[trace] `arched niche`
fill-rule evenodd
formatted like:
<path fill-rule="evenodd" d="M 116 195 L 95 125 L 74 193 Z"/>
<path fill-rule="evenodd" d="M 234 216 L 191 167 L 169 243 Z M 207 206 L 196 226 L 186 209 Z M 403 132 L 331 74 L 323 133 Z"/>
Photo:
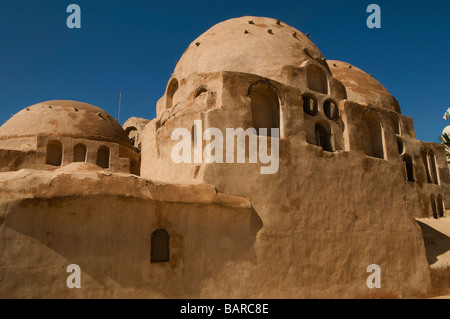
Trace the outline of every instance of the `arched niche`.
<path fill-rule="evenodd" d="M 110 149 L 106 146 L 100 146 L 98 149 L 97 153 L 96 164 L 102 168 L 109 168 L 110 164 Z"/>
<path fill-rule="evenodd" d="M 316 145 L 320 146 L 325 151 L 333 152 L 334 150 L 334 141 L 332 133 L 331 135 L 331 130 L 329 126 L 321 123 L 316 123 L 315 126 L 315 135 Z"/>
<path fill-rule="evenodd" d="M 272 128 L 280 129 L 280 102 L 279 97 L 273 86 L 263 82 L 261 83 L 257 83 L 251 86 L 250 91 L 251 106 L 252 124 L 259 134 L 261 134 L 259 130 L 262 128 L 267 128 L 267 135 L 270 136 Z"/>
<path fill-rule="evenodd" d="M 151 249 L 150 253 L 151 257 L 150 259 L 151 263 L 162 262 L 168 262 L 170 259 L 170 237 L 168 233 L 165 229 L 156 229 L 151 235 Z"/>
<path fill-rule="evenodd" d="M 84 162 L 86 161 L 87 149 L 85 144 L 79 143 L 74 146 L 73 161 L 74 162 Z"/>
<path fill-rule="evenodd" d="M 46 156 L 46 164 L 48 164 L 54 166 L 61 166 L 62 162 L 63 149 L 62 144 L 60 141 L 56 140 L 52 140 L 47 143 Z"/>
<path fill-rule="evenodd" d="M 313 91 L 325 94 L 328 94 L 328 82 L 327 77 L 325 72 L 322 68 L 317 65 L 313 64 L 310 64 L 307 68 L 307 80 L 308 88 Z"/>
<path fill-rule="evenodd" d="M 384 158 L 384 151 L 383 130 L 380 119 L 376 113 L 372 111 L 368 111 L 364 113 L 362 120 L 362 128 L 361 132 L 364 143 L 364 147 L 365 153 L 369 156 L 379 158 Z"/>
<path fill-rule="evenodd" d="M 179 84 L 177 79 L 175 78 L 173 78 L 169 83 L 166 93 L 166 109 L 169 109 L 173 107 L 174 105 L 174 101 L 177 101 L 177 94 L 179 90 Z"/>
<path fill-rule="evenodd" d="M 410 155 L 409 154 L 405 154 L 404 156 L 403 154 L 403 163 L 406 176 L 406 179 L 411 182 L 413 182 L 415 181 L 414 174 L 414 170 L 413 161 Z"/>

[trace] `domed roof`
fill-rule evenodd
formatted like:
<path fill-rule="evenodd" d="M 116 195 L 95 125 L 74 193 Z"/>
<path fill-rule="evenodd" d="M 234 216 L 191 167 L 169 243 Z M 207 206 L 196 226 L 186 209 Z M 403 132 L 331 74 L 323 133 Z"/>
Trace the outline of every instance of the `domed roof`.
<path fill-rule="evenodd" d="M 235 18 L 216 24 L 192 42 L 182 56 L 174 70 L 174 76 L 179 79 L 186 78 L 191 74 L 198 73 L 212 73 L 224 71 L 244 72 L 258 75 L 280 81 L 284 66 L 300 66 L 304 61 L 314 59 L 322 59 L 323 57 L 320 51 L 304 34 L 292 27 L 272 18 L 245 16 L 243 17 Z"/>
<path fill-rule="evenodd" d="M 129 146 L 131 144 L 125 132 L 116 120 L 103 110 L 95 106 L 85 103 L 67 100 L 54 100 L 40 103 L 27 107 L 14 115 L 0 127 L 0 139 L 25 137 L 41 135 L 52 136 L 65 136 L 95 140 L 114 142 Z"/>
<path fill-rule="evenodd" d="M 400 113 L 400 108 L 397 101 L 388 91 L 385 87 L 370 75 L 358 68 L 348 63 L 339 61 L 328 60 L 327 62 L 333 76 L 345 86 L 348 100 L 363 104 L 375 106 L 380 108 L 394 111 Z"/>
<path fill-rule="evenodd" d="M 446 134 L 450 137 L 450 125 L 448 126 L 447 126 L 443 129 L 442 133 L 442 137 L 445 133 Z"/>

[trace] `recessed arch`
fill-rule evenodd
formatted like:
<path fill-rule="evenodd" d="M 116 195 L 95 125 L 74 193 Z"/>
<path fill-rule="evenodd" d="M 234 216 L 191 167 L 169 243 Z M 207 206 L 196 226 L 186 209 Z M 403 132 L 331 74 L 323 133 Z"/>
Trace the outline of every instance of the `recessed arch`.
<path fill-rule="evenodd" d="M 109 147 L 105 146 L 101 146 L 98 148 L 97 155 L 96 164 L 102 168 L 109 168 L 110 164 L 110 151 Z"/>
<path fill-rule="evenodd" d="M 432 183 L 437 184 L 439 184 L 439 180 L 436 165 L 436 158 L 433 151 L 429 149 L 428 154 L 428 161 L 430 169 Z"/>
<path fill-rule="evenodd" d="M 421 156 L 422 160 L 425 170 L 427 181 L 428 183 L 432 183 L 432 181 L 430 169 L 428 162 L 428 153 L 426 149 L 422 148 L 420 151 Z"/>
<path fill-rule="evenodd" d="M 409 154 L 405 154 L 404 156 L 403 154 L 403 164 L 405 172 L 406 178 L 408 181 L 413 182 L 415 181 L 414 174 L 414 170 L 413 161 L 410 155 Z"/>
<path fill-rule="evenodd" d="M 393 112 L 389 112 L 388 115 L 390 121 L 392 126 L 395 133 L 395 134 L 400 135 L 402 134 L 401 123 L 401 122 L 397 114 Z"/>
<path fill-rule="evenodd" d="M 328 94 L 328 82 L 327 77 L 325 72 L 322 68 L 315 64 L 310 64 L 307 68 L 307 80 L 308 88 L 313 91 L 325 94 Z"/>
<path fill-rule="evenodd" d="M 374 111 L 369 110 L 364 113 L 362 120 L 362 128 L 361 132 L 364 143 L 364 149 L 367 155 L 373 157 L 380 158 L 384 159 L 384 143 L 383 130 L 380 118 Z"/>
<path fill-rule="evenodd" d="M 257 82 L 250 87 L 251 111 L 253 128 L 257 130 L 258 134 L 261 134 L 260 129 L 265 127 L 267 130 L 267 136 L 271 136 L 271 128 L 280 128 L 280 101 L 278 92 L 274 86 L 266 82 Z"/>
<path fill-rule="evenodd" d="M 84 162 L 86 161 L 87 149 L 85 144 L 79 143 L 74 146 L 73 161 L 74 162 Z"/>
<path fill-rule="evenodd" d="M 272 84 L 269 80 L 259 80 L 253 83 L 249 86 L 247 96 L 250 97 L 252 92 L 253 88 L 261 85 L 265 85 L 269 87 L 274 91 L 278 98 L 280 106 L 282 107 L 284 105 L 284 101 L 276 86 Z"/>
<path fill-rule="evenodd" d="M 166 262 L 170 261 L 170 237 L 168 232 L 164 229 L 156 229 L 151 235 L 151 249 L 150 256 L 151 254 L 150 263 L 162 262 Z"/>
<path fill-rule="evenodd" d="M 175 98 L 179 90 L 179 84 L 177 79 L 175 78 L 173 78 L 169 83 L 169 84 L 166 91 L 166 109 L 169 109 L 173 107 L 174 105 L 174 101 L 178 100 Z"/>
<path fill-rule="evenodd" d="M 396 137 L 396 138 L 398 150 L 398 151 L 401 156 L 404 152 L 405 151 L 403 139 L 399 136 Z"/>
<path fill-rule="evenodd" d="M 437 198 L 437 213 L 438 217 L 444 217 L 444 210 L 445 212 L 443 196 L 442 195 L 438 195 Z"/>
<path fill-rule="evenodd" d="M 60 141 L 56 140 L 52 140 L 47 143 L 46 158 L 46 164 L 48 164 L 54 166 L 61 166 L 62 162 L 63 149 L 62 144 Z"/>
<path fill-rule="evenodd" d="M 430 195 L 430 200 L 432 211 L 433 216 L 436 220 L 438 217 L 437 213 L 436 200 L 436 196 L 433 194 Z"/>
<path fill-rule="evenodd" d="M 133 146 L 137 146 L 137 142 L 139 139 L 139 132 L 136 127 L 132 126 L 126 128 L 125 133 L 127 134 L 130 141 Z"/>
<path fill-rule="evenodd" d="M 206 93 L 208 90 L 206 89 L 208 88 L 203 85 L 199 87 L 196 91 L 194 95 L 194 99 L 201 95 L 202 93 Z"/>
<path fill-rule="evenodd" d="M 132 131 L 136 131 L 138 129 L 134 126 L 129 126 L 125 129 L 125 133 L 129 136 Z"/>
<path fill-rule="evenodd" d="M 331 130 L 328 126 L 321 123 L 316 123 L 315 126 L 315 133 L 316 145 L 321 146 L 324 151 L 334 152 L 334 144 L 333 135 L 331 134 Z"/>

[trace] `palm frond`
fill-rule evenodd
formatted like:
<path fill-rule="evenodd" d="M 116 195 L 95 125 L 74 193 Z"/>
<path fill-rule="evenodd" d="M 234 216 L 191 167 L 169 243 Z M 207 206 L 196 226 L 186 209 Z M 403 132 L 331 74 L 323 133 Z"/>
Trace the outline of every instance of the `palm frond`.
<path fill-rule="evenodd" d="M 445 150 L 446 156 L 449 160 L 450 158 L 450 137 L 447 133 L 443 133 L 443 135 L 442 136 L 438 136 L 438 140 L 445 146 Z"/>

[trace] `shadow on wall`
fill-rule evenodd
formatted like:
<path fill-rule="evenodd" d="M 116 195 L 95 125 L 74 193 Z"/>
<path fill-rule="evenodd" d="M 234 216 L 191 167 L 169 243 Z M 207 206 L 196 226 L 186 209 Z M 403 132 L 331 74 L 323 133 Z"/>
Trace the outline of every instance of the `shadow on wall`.
<path fill-rule="evenodd" d="M 12 278 L 8 284 L 22 287 L 32 287 L 30 292 L 33 296 L 60 295 L 72 296 L 70 290 L 64 284 L 68 274 L 60 266 L 61 262 L 74 263 L 79 265 L 84 273 L 93 279 L 84 293 L 102 297 L 115 296 L 136 296 L 153 297 L 197 295 L 202 292 L 202 285 L 207 280 L 213 283 L 225 264 L 255 263 L 253 247 L 258 232 L 263 226 L 262 221 L 253 209 L 246 214 L 239 210 L 235 211 L 211 205 L 202 205 L 162 203 L 161 212 L 155 212 L 155 204 L 151 201 L 118 196 L 114 197 L 99 195 L 80 198 L 62 198 L 25 200 L 11 212 L 0 236 L 22 242 L 23 248 L 5 252 L 11 261 L 21 257 L 28 267 L 38 264 L 45 267 L 46 271 L 39 276 L 35 276 L 42 268 L 25 267 L 9 265 L 23 272 L 23 281 Z M 150 264 L 150 236 L 158 228 L 165 228 L 170 235 L 171 247 L 170 262 Z M 45 281 L 62 282 L 61 287 L 46 286 Z M 100 209 L 107 206 L 108 202 L 115 209 Z M 28 248 L 33 244 L 33 255 Z M 44 246 L 34 244 L 35 239 Z M 210 287 L 216 289 L 220 291 L 220 287 Z"/>
<path fill-rule="evenodd" d="M 250 230 L 250 235 L 252 239 L 256 239 L 258 233 L 263 227 L 263 222 L 258 213 L 254 210 L 253 206 L 252 205 L 251 211 Z"/>
<path fill-rule="evenodd" d="M 423 223 L 419 221 L 416 221 L 421 228 L 425 245 L 427 261 L 431 265 L 438 261 L 437 257 L 450 250 L 450 237 Z"/>

